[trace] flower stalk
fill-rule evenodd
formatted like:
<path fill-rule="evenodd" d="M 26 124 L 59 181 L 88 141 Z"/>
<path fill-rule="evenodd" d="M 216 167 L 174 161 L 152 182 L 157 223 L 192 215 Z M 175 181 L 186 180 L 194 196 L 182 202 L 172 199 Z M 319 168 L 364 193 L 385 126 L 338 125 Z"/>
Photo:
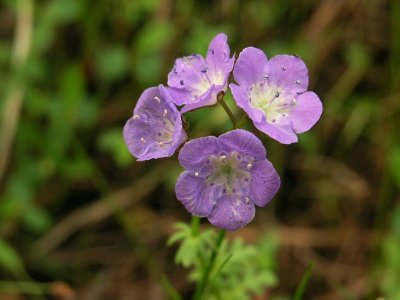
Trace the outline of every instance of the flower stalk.
<path fill-rule="evenodd" d="M 237 128 L 237 121 L 234 115 L 230 109 L 229 107 L 224 100 L 224 92 L 219 92 L 217 96 L 217 102 L 220 103 L 223 108 L 229 117 L 232 123 L 233 127 L 233 128 Z"/>
<path fill-rule="evenodd" d="M 211 254 L 210 259 L 207 265 L 200 282 L 199 283 L 196 288 L 193 298 L 193 300 L 200 300 L 206 288 L 207 284 L 209 280 L 210 274 L 214 266 L 216 258 L 218 254 L 220 247 L 225 236 L 226 230 L 221 230 L 219 231 L 216 242 L 215 246 Z"/>

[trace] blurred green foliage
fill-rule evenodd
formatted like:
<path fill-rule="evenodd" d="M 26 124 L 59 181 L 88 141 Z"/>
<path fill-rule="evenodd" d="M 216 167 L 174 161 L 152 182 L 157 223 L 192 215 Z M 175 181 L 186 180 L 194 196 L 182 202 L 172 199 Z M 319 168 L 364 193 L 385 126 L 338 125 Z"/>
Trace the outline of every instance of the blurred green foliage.
<path fill-rule="evenodd" d="M 398 210 L 394 210 L 400 200 L 400 121 L 400 2 L 396 0 L 354 1 L 229 0 L 225 1 L 165 0 L 125 0 L 103 1 L 71 0 L 5 0 L 0 3 L 0 155 L 7 162 L 0 174 L 0 280 L 64 281 L 77 289 L 85 289 L 105 267 L 102 256 L 92 266 L 84 250 L 104 246 L 115 256 L 113 251 L 127 248 L 140 257 L 140 252 L 123 226 L 129 226 L 117 218 L 88 222 L 94 226 L 78 228 L 61 243 L 60 247 L 48 255 L 41 254 L 40 243 L 50 232 L 63 226 L 63 221 L 84 207 L 110 194 L 117 198 L 120 190 L 154 170 L 155 162 L 138 164 L 126 149 L 121 132 L 141 92 L 148 87 L 166 83 L 168 73 L 177 57 L 195 52 L 204 55 L 210 40 L 218 32 L 227 32 L 232 53 L 238 54 L 245 46 L 261 47 L 269 57 L 279 53 L 300 55 L 309 67 L 311 89 L 319 94 L 324 104 L 323 118 L 311 131 L 301 135 L 298 145 L 282 146 L 259 134 L 281 176 L 283 185 L 278 197 L 267 208 L 258 210 L 253 226 L 268 224 L 268 220 L 293 228 L 306 227 L 312 230 L 334 230 L 343 240 L 325 244 L 320 241 L 305 250 L 287 241 L 277 257 L 273 242 L 260 242 L 254 246 L 235 241 L 224 245 L 222 259 L 237 249 L 221 272 L 226 281 L 215 284 L 240 287 L 246 293 L 262 293 L 261 287 L 277 285 L 277 294 L 291 294 L 301 279 L 310 251 L 317 259 L 306 297 L 325 295 L 343 289 L 353 298 L 361 299 L 384 294 L 390 299 L 398 299 L 399 273 Z M 187 214 L 175 199 L 173 189 L 181 168 L 176 164 L 166 164 L 159 175 L 161 184 L 152 187 L 153 192 L 133 210 L 123 211 L 127 220 L 140 220 L 132 226 L 145 240 L 169 225 L 150 227 L 160 218 L 184 219 Z M 185 117 L 189 124 L 191 138 L 228 131 L 232 124 L 219 106 L 188 113 Z M 203 241 L 193 240 L 186 234 L 187 242 L 181 246 L 177 260 L 185 266 L 194 265 L 197 254 L 189 251 Z M 352 288 L 351 281 L 373 277 L 377 266 L 385 276 L 376 284 L 362 288 L 363 294 Z M 279 284 L 273 271 L 263 275 L 260 267 L 275 268 L 275 257 L 279 262 Z M 227 94 L 226 101 L 240 119 L 244 113 L 237 108 L 231 96 Z M 26 60 L 18 60 L 17 39 L 22 39 L 22 52 L 27 51 Z M 125 275 L 132 281 L 143 283 L 142 270 L 135 269 L 136 277 Z M 356 266 L 361 272 L 338 272 L 343 265 Z M 358 240 L 350 246 L 343 241 L 352 231 Z M 246 296 L 233 289 L 226 291 L 226 297 Z M 108 229 L 125 242 L 109 241 Z M 77 249 L 78 255 L 62 256 L 62 250 Z M 239 265 L 251 281 L 238 279 Z M 373 242 L 365 242 L 360 236 L 376 237 Z M 3 132 L 11 133 L 11 140 L 6 141 Z M 32 23 L 28 22 L 30 5 L 32 9 Z M 21 24 L 23 34 L 18 37 L 17 30 Z M 114 285 L 114 293 L 125 290 Z M 21 95 L 20 109 L 15 95 Z M 254 129 L 249 122 L 243 128 Z"/>
<path fill-rule="evenodd" d="M 214 266 L 210 274 L 210 279 L 203 296 L 203 299 L 217 299 L 248 300 L 253 299 L 254 295 L 260 295 L 268 288 L 275 286 L 278 280 L 275 272 L 278 243 L 276 237 L 269 235 L 264 235 L 257 244 L 246 244 L 240 239 L 236 239 L 232 241 L 223 240 L 218 252 Z M 212 253 L 216 237 L 214 230 L 207 230 L 200 232 L 196 229 L 184 223 L 180 223 L 176 225 L 178 231 L 172 235 L 167 243 L 170 245 L 179 242 L 179 247 L 175 258 L 177 263 L 192 269 L 189 275 L 189 279 L 198 283 L 201 279 Z"/>

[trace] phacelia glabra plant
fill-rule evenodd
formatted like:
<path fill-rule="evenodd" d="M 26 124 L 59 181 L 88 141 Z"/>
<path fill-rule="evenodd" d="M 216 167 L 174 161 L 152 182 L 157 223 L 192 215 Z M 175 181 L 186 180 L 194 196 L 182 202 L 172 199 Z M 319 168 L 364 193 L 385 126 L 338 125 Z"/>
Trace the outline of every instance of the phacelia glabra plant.
<path fill-rule="evenodd" d="M 266 159 L 266 151 L 260 140 L 250 132 L 238 129 L 224 134 L 217 138 L 212 136 L 195 139 L 186 143 L 179 154 L 179 162 L 186 169 L 180 176 L 176 185 L 176 193 L 177 197 L 191 214 L 202 217 L 207 217 L 212 224 L 218 227 L 230 230 L 236 230 L 246 225 L 255 217 L 255 205 L 263 207 L 271 200 L 278 190 L 280 185 L 280 179 L 270 161 Z"/>
<path fill-rule="evenodd" d="M 205 59 L 199 54 L 195 54 L 185 57 L 177 59 L 173 68 L 168 77 L 169 93 L 177 106 L 185 105 L 180 112 L 182 113 L 202 107 L 216 104 L 217 100 L 217 96 L 220 91 L 224 92 L 227 90 L 228 80 L 234 64 L 234 57 L 230 58 L 230 50 L 227 41 L 227 35 L 220 33 L 211 42 L 208 49 L 207 55 Z"/>
<path fill-rule="evenodd" d="M 256 128 L 278 141 L 284 144 L 294 143 L 298 141 L 297 134 L 309 130 L 320 118 L 322 111 L 322 104 L 319 98 L 314 92 L 306 91 L 308 86 L 308 73 L 306 65 L 299 57 L 290 55 L 277 55 L 268 60 L 263 51 L 249 46 L 241 52 L 237 61 L 233 72 L 235 81 L 240 85 L 230 84 L 231 91 L 236 102 L 251 118 Z"/>
<path fill-rule="evenodd" d="M 145 90 L 139 99 L 133 114 L 124 127 L 124 138 L 130 151 L 139 161 L 172 156 L 182 143 L 188 138 L 183 128 L 181 114 L 202 107 L 217 104 L 217 99 L 222 102 L 225 94 L 232 69 L 235 81 L 239 84 L 230 84 L 230 89 L 236 102 L 248 115 L 258 129 L 280 142 L 286 144 L 297 142 L 297 134 L 308 130 L 317 122 L 322 112 L 322 104 L 317 95 L 308 90 L 308 71 L 303 61 L 298 56 L 278 55 L 269 60 L 262 50 L 252 47 L 244 48 L 234 66 L 234 58 L 231 57 L 226 35 L 220 33 L 211 42 L 205 59 L 198 54 L 176 59 L 174 68 L 168 75 L 168 88 L 161 85 Z M 191 140 L 185 144 L 179 154 L 179 161 L 185 170 L 178 179 L 176 186 L 176 197 L 192 215 L 208 218 L 212 224 L 223 229 L 236 230 L 246 225 L 255 217 L 255 206 L 265 206 L 274 196 L 280 187 L 280 179 L 272 164 L 266 157 L 266 151 L 260 140 L 253 134 L 239 128 L 217 137 L 211 136 Z M 180 112 L 176 107 L 184 105 Z M 230 117 L 232 112 L 226 111 Z M 227 106 L 223 105 L 224 109 L 228 110 Z"/>

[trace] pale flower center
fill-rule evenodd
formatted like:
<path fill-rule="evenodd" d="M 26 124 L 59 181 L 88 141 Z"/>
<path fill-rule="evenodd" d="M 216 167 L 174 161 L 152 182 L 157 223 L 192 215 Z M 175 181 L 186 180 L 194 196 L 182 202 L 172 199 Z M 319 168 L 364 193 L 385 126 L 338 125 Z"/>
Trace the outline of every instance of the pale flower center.
<path fill-rule="evenodd" d="M 250 91 L 250 99 L 249 97 L 250 105 L 254 108 L 259 109 L 265 114 L 267 122 L 272 124 L 275 123 L 279 123 L 282 117 L 290 115 L 292 108 L 295 104 L 296 100 L 287 93 L 280 87 L 270 84 L 264 82 L 253 85 Z"/>
<path fill-rule="evenodd" d="M 246 168 L 250 169 L 252 166 L 251 162 L 246 161 L 235 151 L 234 151 L 228 155 L 224 155 L 216 156 L 212 155 L 208 158 L 214 170 L 214 172 L 207 177 L 206 182 L 211 186 L 215 185 L 219 185 L 223 186 L 223 193 L 233 194 L 239 192 L 243 184 L 246 185 L 247 182 L 249 182 L 251 176 L 250 173 Z"/>

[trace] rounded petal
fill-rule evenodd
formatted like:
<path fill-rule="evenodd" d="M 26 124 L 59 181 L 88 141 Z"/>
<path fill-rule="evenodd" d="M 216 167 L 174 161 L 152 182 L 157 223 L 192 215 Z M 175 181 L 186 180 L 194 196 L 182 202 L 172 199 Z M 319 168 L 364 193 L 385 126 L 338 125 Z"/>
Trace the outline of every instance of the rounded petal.
<path fill-rule="evenodd" d="M 263 117 L 263 113 L 261 110 L 251 107 L 248 100 L 249 96 L 245 88 L 242 88 L 242 87 L 235 84 L 230 84 L 229 86 L 231 90 L 234 99 L 239 107 L 241 107 L 249 116 L 253 121 L 257 122 L 261 122 Z"/>
<path fill-rule="evenodd" d="M 207 137 L 203 137 L 191 140 L 184 145 L 180 151 L 178 158 L 180 163 L 185 169 L 193 171 L 199 172 L 207 167 L 209 155 L 218 155 L 222 151 L 217 138 L 213 136 L 209 136 Z"/>
<path fill-rule="evenodd" d="M 266 205 L 275 195 L 279 189 L 280 185 L 280 178 L 273 166 L 271 162 L 267 160 L 263 160 L 255 163 L 251 171 L 251 187 L 250 200 L 258 206 L 262 207 Z"/>
<path fill-rule="evenodd" d="M 230 50 L 229 46 L 227 42 L 227 37 L 224 33 L 220 33 L 214 37 L 209 46 L 207 54 L 206 59 L 207 66 L 215 72 L 219 71 L 228 74 L 232 71 L 234 62 L 234 58 L 230 58 Z"/>
<path fill-rule="evenodd" d="M 172 70 L 168 75 L 168 86 L 180 89 L 197 90 L 200 82 L 203 80 L 202 77 L 203 73 L 201 71 L 206 69 L 206 66 L 204 58 L 201 55 L 195 54 L 190 56 L 179 58 L 175 62 L 175 64 Z"/>
<path fill-rule="evenodd" d="M 293 93 L 300 93 L 306 91 L 308 86 L 308 71 L 306 66 L 302 60 L 299 57 L 291 55 L 276 55 L 270 59 L 268 63 L 269 69 L 270 74 L 267 74 L 272 82 L 277 86 L 281 86 L 287 89 Z"/>
<path fill-rule="evenodd" d="M 185 207 L 190 213 L 197 216 L 204 217 L 208 216 L 212 210 L 216 199 L 213 198 L 213 193 L 211 188 L 207 186 L 204 179 L 196 176 L 192 174 L 194 173 L 188 171 L 184 171 L 180 176 L 177 181 L 175 189 L 177 198 Z"/>
<path fill-rule="evenodd" d="M 188 90 L 184 89 L 170 88 L 166 88 L 167 92 L 171 98 L 174 103 L 179 106 L 189 103 L 192 98 L 192 96 Z"/>
<path fill-rule="evenodd" d="M 266 158 L 266 152 L 265 148 L 262 143 L 255 135 L 248 131 L 240 129 L 230 131 L 222 135 L 218 138 L 220 142 L 224 144 L 228 148 L 241 154 L 248 155 L 252 157 L 256 160 L 262 160 Z"/>
<path fill-rule="evenodd" d="M 265 70 L 268 61 L 267 57 L 263 51 L 257 48 L 251 47 L 243 49 L 236 62 L 233 73 L 236 81 L 240 85 L 245 87 L 250 86 L 262 79 L 265 74 Z"/>
<path fill-rule="evenodd" d="M 214 85 L 209 89 L 205 92 L 205 93 L 194 100 L 189 102 L 182 108 L 181 113 L 183 113 L 200 108 L 206 106 L 211 106 L 216 104 L 217 102 L 217 94 L 215 90 L 215 86 Z"/>
<path fill-rule="evenodd" d="M 322 113 L 323 108 L 320 100 L 318 96 L 313 92 L 308 91 L 304 93 L 297 96 L 296 100 L 297 100 L 291 115 L 292 129 L 297 133 L 301 133 L 306 131 L 310 129 L 319 119 Z"/>
<path fill-rule="evenodd" d="M 286 124 L 272 125 L 270 124 L 264 120 L 263 122 L 254 122 L 255 127 L 268 135 L 272 138 L 283 144 L 287 144 L 296 143 L 298 140 L 297 136 L 294 132 L 289 122 L 284 123 Z"/>
<path fill-rule="evenodd" d="M 211 224 L 218 227 L 229 230 L 233 231 L 241 228 L 248 224 L 254 218 L 255 214 L 255 207 L 253 203 L 244 199 L 242 199 L 235 195 L 230 195 L 226 194 L 217 200 L 217 204 L 215 205 L 208 218 Z"/>

